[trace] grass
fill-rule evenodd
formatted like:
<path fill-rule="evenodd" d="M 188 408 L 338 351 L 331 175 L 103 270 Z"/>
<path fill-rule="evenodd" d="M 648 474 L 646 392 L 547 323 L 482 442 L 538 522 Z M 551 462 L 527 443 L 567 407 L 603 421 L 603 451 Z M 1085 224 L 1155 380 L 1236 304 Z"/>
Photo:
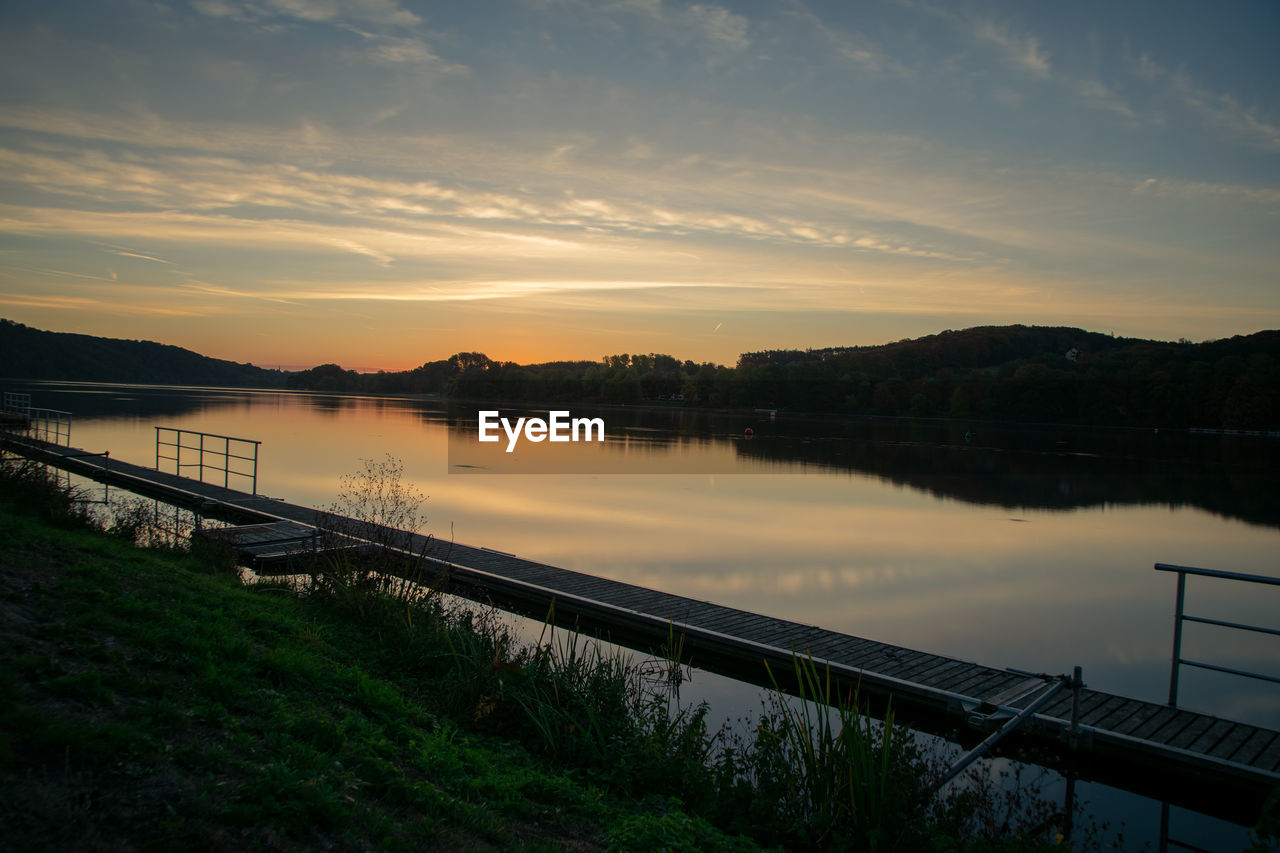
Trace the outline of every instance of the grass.
<path fill-rule="evenodd" d="M 232 572 L 212 571 L 204 561 L 183 552 L 144 549 L 73 523 L 59 525 L 15 507 L 16 488 L 0 492 L 0 603 L 4 612 L 0 670 L 0 817 L 9 850 L 203 849 L 625 849 L 681 828 L 709 849 L 753 849 L 676 808 L 659 815 L 549 765 L 517 743 L 464 727 L 424 696 L 432 689 L 396 668 L 396 637 L 386 630 L 380 640 L 362 639 L 361 626 L 334 609 L 265 588 L 242 587 Z"/>
<path fill-rule="evenodd" d="M 350 849 L 794 850 L 941 851 L 1053 849 L 1054 808 L 1039 798 L 985 785 L 952 786 L 941 799 L 930 795 L 935 763 L 892 718 L 870 720 L 852 696 L 833 696 L 830 679 L 809 660 L 795 660 L 800 700 L 774 692 L 754 727 L 709 731 L 705 706 L 679 703 L 679 637 L 670 637 L 665 658 L 639 665 L 570 634 L 521 645 L 493 611 L 453 605 L 426 585 L 394 581 L 389 575 L 423 576 L 420 564 L 326 562 L 299 588 L 276 583 L 242 584 L 222 553 L 135 547 L 132 538 L 155 542 L 132 511 L 105 536 L 65 493 L 60 499 L 36 471 L 0 466 L 0 789 L 0 822 L 15 849 Z M 358 497 L 334 514 L 394 511 L 398 519 L 416 523 L 413 496 L 399 488 L 397 466 L 387 463 L 344 485 Z"/>

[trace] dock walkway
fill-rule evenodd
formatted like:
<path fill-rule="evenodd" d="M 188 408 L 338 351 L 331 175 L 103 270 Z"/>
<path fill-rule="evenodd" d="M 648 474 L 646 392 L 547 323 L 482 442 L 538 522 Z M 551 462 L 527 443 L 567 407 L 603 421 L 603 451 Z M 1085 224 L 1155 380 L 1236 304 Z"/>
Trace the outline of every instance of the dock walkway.
<path fill-rule="evenodd" d="M 682 638 L 684 652 L 696 666 L 766 684 L 765 662 L 775 674 L 792 672 L 795 654 L 808 655 L 845 684 L 856 685 L 864 697 L 892 698 L 895 713 L 938 731 L 996 726 L 1037 699 L 1047 682 L 1036 675 L 913 650 L 543 564 L 496 551 L 415 535 L 407 547 L 441 571 L 451 592 L 540 618 L 553 611 L 557 625 L 580 627 L 632 648 L 656 649 L 674 636 Z M 1268 793 L 1280 785 L 1280 731 L 1087 688 L 1080 691 L 1077 737 L 1081 757 L 1072 760 L 1082 774 L 1203 810 L 1207 790 L 1221 800 L 1220 816 L 1252 822 Z M 186 478 L 75 449 L 0 433 L 2 448 L 67 471 L 245 527 L 225 534 L 245 556 L 257 560 L 264 571 L 309 552 L 334 520 L 321 511 Z M 1061 751 L 1070 734 L 1074 696 L 1064 689 L 1008 740 Z M 341 519 L 342 534 L 378 541 L 380 531 L 351 519 Z"/>

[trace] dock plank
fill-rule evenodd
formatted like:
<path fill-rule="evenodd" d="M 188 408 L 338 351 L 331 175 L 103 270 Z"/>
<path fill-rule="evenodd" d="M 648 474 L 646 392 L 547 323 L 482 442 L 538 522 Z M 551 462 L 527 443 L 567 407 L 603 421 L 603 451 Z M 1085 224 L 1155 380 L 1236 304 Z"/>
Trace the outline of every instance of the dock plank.
<path fill-rule="evenodd" d="M 1097 721 L 1102 719 L 1113 710 L 1128 701 L 1125 697 L 1113 696 L 1106 694 L 1095 694 L 1094 697 L 1101 697 L 1102 701 L 1095 704 L 1091 707 L 1087 707 L 1085 701 L 1082 699 L 1080 721 L 1081 725 L 1093 726 Z"/>
<path fill-rule="evenodd" d="M 1149 735 L 1157 731 L 1182 713 L 1176 708 L 1165 706 L 1136 728 L 1127 733 L 1136 738 L 1148 739 Z"/>
<path fill-rule="evenodd" d="M 1208 754 L 1217 743 L 1228 735 L 1234 729 L 1240 724 L 1224 719 L 1218 719 L 1196 739 L 1185 747 L 1190 751 Z"/>
<path fill-rule="evenodd" d="M 1234 753 L 1248 741 L 1259 730 L 1255 727 L 1243 724 L 1237 724 L 1233 730 L 1211 749 L 1207 753 L 1210 757 L 1230 760 Z"/>
<path fill-rule="evenodd" d="M 1268 746 L 1275 742 L 1280 735 L 1272 731 L 1258 729 L 1229 759 L 1244 764 L 1252 765 Z"/>
<path fill-rule="evenodd" d="M 1186 711 L 1179 710 L 1177 713 L 1149 731 L 1143 738 L 1154 743 L 1167 744 L 1187 727 L 1197 720 L 1199 715 Z"/>
<path fill-rule="evenodd" d="M 1254 758 L 1252 763 L 1262 769 L 1274 772 L 1280 769 L 1280 737 L 1276 737 Z"/>
<path fill-rule="evenodd" d="M 1169 746 L 1181 749 L 1185 749 L 1201 735 L 1209 729 L 1215 721 L 1212 717 L 1198 717 L 1189 723 L 1175 736 L 1166 741 Z"/>
<path fill-rule="evenodd" d="M 1126 720 L 1146 714 L 1153 714 L 1160 708 L 1154 704 L 1131 699 L 1126 699 L 1123 703 L 1113 709 L 1105 716 L 1092 723 L 1095 727 L 1109 730 Z M 1068 707 L 1067 714 L 1071 713 Z"/>

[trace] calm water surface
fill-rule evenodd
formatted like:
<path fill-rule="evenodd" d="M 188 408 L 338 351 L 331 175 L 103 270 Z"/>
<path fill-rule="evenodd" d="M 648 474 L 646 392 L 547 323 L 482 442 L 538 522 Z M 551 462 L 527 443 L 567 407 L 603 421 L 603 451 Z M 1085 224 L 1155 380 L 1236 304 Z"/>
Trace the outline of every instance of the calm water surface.
<path fill-rule="evenodd" d="M 543 446 L 521 466 L 495 447 L 476 444 L 474 411 L 432 401 L 232 390 L 10 383 L 9 390 L 29 390 L 35 405 L 74 412 L 72 445 L 142 464 L 154 464 L 157 425 L 261 440 L 258 492 L 323 508 L 336 500 L 342 477 L 387 454 L 404 462 L 405 476 L 427 495 L 428 533 L 551 564 L 983 664 L 1058 673 L 1080 664 L 1089 686 L 1157 702 L 1167 697 L 1175 578 L 1151 568 L 1158 561 L 1280 577 L 1280 502 L 1274 486 L 1280 467 L 1280 440 L 965 424 L 819 420 L 767 415 L 711 415 L 669 410 L 599 410 L 609 429 L 604 446 Z M 1182 706 L 1280 729 L 1280 687 L 1262 682 L 1184 668 Z M 1190 579 L 1188 613 L 1280 628 L 1280 588 Z M 1248 670 L 1280 674 L 1280 638 L 1188 624 L 1184 656 Z M 724 718 L 751 711 L 731 707 L 742 698 L 715 679 L 705 689 Z M 500 473 L 509 470 L 585 473 Z"/>

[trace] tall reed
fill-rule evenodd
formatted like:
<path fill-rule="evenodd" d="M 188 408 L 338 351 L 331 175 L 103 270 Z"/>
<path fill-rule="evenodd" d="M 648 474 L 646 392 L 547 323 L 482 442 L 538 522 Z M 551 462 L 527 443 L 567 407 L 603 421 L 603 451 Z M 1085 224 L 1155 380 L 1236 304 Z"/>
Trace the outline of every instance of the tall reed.
<path fill-rule="evenodd" d="M 920 758 L 908 733 L 896 724 L 891 705 L 881 722 L 873 719 L 859 700 L 857 688 L 839 692 L 828 666 L 820 669 L 811 657 L 792 656 L 797 698 L 786 696 L 771 668 L 768 673 L 773 684 L 772 707 L 759 723 L 748 770 L 757 791 L 778 794 L 778 816 L 806 846 L 874 851 L 895 849 L 925 805 L 925 790 L 917 771 Z"/>

